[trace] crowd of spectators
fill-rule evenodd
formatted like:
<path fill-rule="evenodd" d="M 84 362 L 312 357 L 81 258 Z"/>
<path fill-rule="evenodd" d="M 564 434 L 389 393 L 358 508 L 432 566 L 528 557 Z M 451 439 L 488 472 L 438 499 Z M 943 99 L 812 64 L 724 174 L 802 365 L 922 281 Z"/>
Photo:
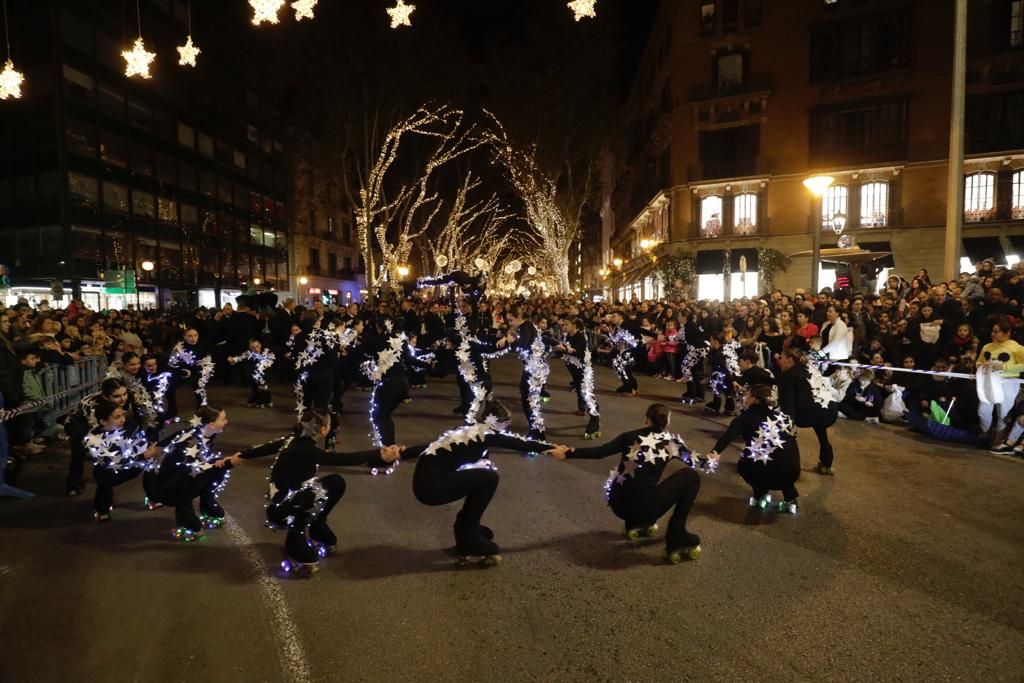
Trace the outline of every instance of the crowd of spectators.
<path fill-rule="evenodd" d="M 559 319 L 580 319 L 589 330 L 597 362 L 608 362 L 615 351 L 606 340 L 616 323 L 632 331 L 639 344 L 634 351 L 638 372 L 666 380 L 681 380 L 681 361 L 688 345 L 723 337 L 727 332 L 743 346 L 757 350 L 765 368 L 774 370 L 777 354 L 794 345 L 831 360 L 852 361 L 872 368 L 834 371 L 843 415 L 853 419 L 904 419 L 913 414 L 929 416 L 937 404 L 953 427 L 1001 443 L 1015 413 L 1004 417 L 1003 434 L 984 433 L 978 418 L 978 399 L 973 380 L 892 372 L 886 368 L 920 369 L 971 375 L 985 359 L 984 349 L 995 340 L 1015 349 L 1014 343 L 1024 341 L 1024 262 L 1008 268 L 985 260 L 953 282 L 933 281 L 925 269 L 909 279 L 892 274 L 879 294 L 825 289 L 818 293 L 773 291 L 758 299 L 739 299 L 728 302 L 689 300 L 680 295 L 653 301 L 579 301 L 552 297 L 528 299 L 524 308 L 542 332 L 560 339 Z M 330 315 L 342 321 L 362 318 L 370 335 L 391 318 L 423 349 L 441 340 L 453 324 L 453 311 L 447 298 L 412 297 L 352 305 L 335 309 L 317 302 L 307 309 L 291 300 L 268 306 L 266 298 L 246 298 L 241 304 L 225 304 L 221 309 L 90 311 L 77 300 L 62 309 L 20 303 L 0 313 L 0 392 L 7 408 L 41 396 L 38 366 L 69 364 L 84 358 L 99 357 L 116 364 L 124 353 L 149 354 L 163 360 L 186 328 L 195 328 L 218 364 L 218 381 L 245 383 L 225 360 L 245 350 L 253 337 L 276 351 L 281 379 L 289 378 L 287 342 L 298 326 Z M 59 425 L 46 423 L 43 410 L 7 426 L 13 446 L 29 454 L 41 449 L 45 440 L 62 438 Z M 503 329 L 509 300 L 486 298 L 475 310 L 463 303 L 473 328 Z M 686 330 L 698 329 L 701 339 L 687 338 Z M 1010 353 L 1008 368 L 1024 360 Z M 886 404 L 898 406 L 895 411 L 883 411 Z"/>

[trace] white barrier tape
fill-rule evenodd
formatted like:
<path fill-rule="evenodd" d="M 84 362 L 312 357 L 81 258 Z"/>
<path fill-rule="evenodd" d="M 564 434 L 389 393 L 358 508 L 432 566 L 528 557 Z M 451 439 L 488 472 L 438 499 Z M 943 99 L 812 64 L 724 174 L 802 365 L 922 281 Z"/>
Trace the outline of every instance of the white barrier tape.
<path fill-rule="evenodd" d="M 843 362 L 824 360 L 819 361 L 809 361 L 824 365 L 829 365 L 845 367 L 857 369 L 867 369 L 883 371 L 901 372 L 905 373 L 966 379 L 973 380 L 977 378 L 976 374 L 934 371 L 902 368 L 901 367 L 881 366 Z M 1020 383 L 1024 383 L 1024 379 L 1020 378 L 1004 377 L 1000 377 L 1000 379 Z"/>

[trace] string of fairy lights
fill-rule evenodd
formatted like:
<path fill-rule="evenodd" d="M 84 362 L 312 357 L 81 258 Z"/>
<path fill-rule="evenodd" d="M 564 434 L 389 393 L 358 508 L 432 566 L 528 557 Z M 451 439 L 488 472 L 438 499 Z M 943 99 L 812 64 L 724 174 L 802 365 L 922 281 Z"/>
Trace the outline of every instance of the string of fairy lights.
<path fill-rule="evenodd" d="M 139 0 L 136 0 L 136 8 L 138 35 L 131 48 L 121 52 L 125 65 L 125 77 L 151 79 L 150 69 L 157 57 L 156 53 L 147 50 L 143 37 Z M 0 100 L 19 99 L 22 95 L 22 87 L 25 81 L 24 74 L 16 70 L 12 59 L 7 8 L 7 0 L 2 0 L 7 58 L 0 76 Z M 265 24 L 279 24 L 282 9 L 288 4 L 286 0 L 247 0 L 253 12 L 252 24 L 258 26 Z M 184 44 L 175 48 L 179 54 L 178 65 L 195 68 L 201 50 L 193 43 L 190 0 L 188 1 L 187 36 Z M 402 0 L 396 0 L 395 6 L 386 8 L 392 30 L 412 26 L 412 15 L 416 8 L 416 4 L 410 4 Z M 570 0 L 566 5 L 572 12 L 575 21 L 596 17 L 596 0 Z M 290 3 L 296 21 L 313 18 L 318 0 L 296 0 Z"/>

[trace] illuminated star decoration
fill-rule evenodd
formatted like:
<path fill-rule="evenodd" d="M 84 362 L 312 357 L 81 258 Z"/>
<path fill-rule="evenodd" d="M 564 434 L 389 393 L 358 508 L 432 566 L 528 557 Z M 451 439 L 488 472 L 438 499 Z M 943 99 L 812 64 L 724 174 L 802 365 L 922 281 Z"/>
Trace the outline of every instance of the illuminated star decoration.
<path fill-rule="evenodd" d="M 278 14 L 281 8 L 285 4 L 285 0 L 249 0 L 249 4 L 253 9 L 254 13 L 252 23 L 257 26 L 264 22 L 275 24 L 279 23 Z"/>
<path fill-rule="evenodd" d="M 139 76 L 144 79 L 151 78 L 150 70 L 150 65 L 156 57 L 155 53 L 146 51 L 141 35 L 134 43 L 132 50 L 128 51 L 122 51 L 122 56 L 126 62 L 125 75 L 128 77 Z"/>
<path fill-rule="evenodd" d="M 386 10 L 391 20 L 391 28 L 395 29 L 401 26 L 411 26 L 410 16 L 415 9 L 415 5 L 406 4 L 403 0 L 397 0 L 397 6 Z"/>
<path fill-rule="evenodd" d="M 317 3 L 317 0 L 297 0 L 290 4 L 295 13 L 295 18 L 297 22 L 307 18 L 312 20 L 314 17 L 314 9 Z"/>
<path fill-rule="evenodd" d="M 4 69 L 0 74 L 0 100 L 10 99 L 17 99 L 21 97 L 21 86 L 24 81 L 24 77 L 22 73 L 15 70 L 12 60 L 7 58 Z"/>
<path fill-rule="evenodd" d="M 196 67 L 196 57 L 200 54 L 201 50 L 193 44 L 191 35 L 188 36 L 185 44 L 176 48 L 180 56 L 179 61 L 179 65 Z"/>
<path fill-rule="evenodd" d="M 596 18 L 596 0 L 572 0 L 566 4 L 573 11 L 575 21 L 579 22 L 584 18 Z"/>

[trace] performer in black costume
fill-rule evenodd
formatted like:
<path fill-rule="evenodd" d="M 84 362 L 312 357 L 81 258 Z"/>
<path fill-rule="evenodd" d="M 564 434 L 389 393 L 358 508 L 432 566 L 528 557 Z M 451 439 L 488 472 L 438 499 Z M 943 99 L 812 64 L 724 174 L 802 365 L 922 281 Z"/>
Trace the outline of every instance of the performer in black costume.
<path fill-rule="evenodd" d="M 781 512 L 795 514 L 798 508 L 797 499 L 799 494 L 794 484 L 800 477 L 800 459 L 795 426 L 791 418 L 771 403 L 772 387 L 758 383 L 749 388 L 745 400 L 745 410 L 731 422 L 726 432 L 721 436 L 708 456 L 715 460 L 738 437 L 742 437 L 745 443 L 737 467 L 738 474 L 752 487 L 751 506 L 763 509 L 771 502 L 770 490 L 781 490 L 783 497 L 776 508 Z"/>
<path fill-rule="evenodd" d="M 681 377 L 686 384 L 686 389 L 680 401 L 685 404 L 693 404 L 704 400 L 703 375 L 703 363 L 709 352 L 708 343 L 703 328 L 695 321 L 695 316 L 691 314 L 687 316 L 682 329 L 684 341 L 682 359 L 680 365 Z"/>
<path fill-rule="evenodd" d="M 717 415 L 722 408 L 722 397 L 725 396 L 725 415 L 736 415 L 736 406 L 733 394 L 733 378 L 739 375 L 740 371 L 738 356 L 741 350 L 740 344 L 732 338 L 732 329 L 728 328 L 719 335 L 710 339 L 710 360 L 711 374 L 709 383 L 713 396 L 712 401 L 705 405 L 705 413 Z"/>
<path fill-rule="evenodd" d="M 779 359 L 780 374 L 778 378 L 779 408 L 793 419 L 798 427 L 813 429 L 819 441 L 819 455 L 818 474 L 834 476 L 833 462 L 834 458 L 833 449 L 828 436 L 828 428 L 834 424 L 838 416 L 838 404 L 835 400 L 830 386 L 817 369 L 809 363 L 806 355 L 798 349 L 788 348 L 781 353 Z"/>
<path fill-rule="evenodd" d="M 218 496 L 226 484 L 229 474 L 219 453 L 212 450 L 212 442 L 228 425 L 227 413 L 219 407 L 204 405 L 198 409 L 191 428 L 179 433 L 164 449 L 164 457 L 157 474 L 156 484 L 158 500 L 165 505 L 174 506 L 177 528 L 173 531 L 176 538 L 191 541 L 201 537 L 203 527 L 216 528 L 223 524 L 225 513 L 218 501 Z M 265 452 L 273 452 L 280 448 L 280 444 L 269 443 L 244 452 L 244 457 L 256 457 Z M 196 516 L 192 501 L 199 497 L 200 517 Z"/>
<path fill-rule="evenodd" d="M 227 362 L 232 365 L 239 363 L 245 363 L 247 367 L 248 380 L 250 389 L 247 405 L 253 408 L 273 408 L 272 398 L 268 383 L 270 369 L 273 365 L 275 360 L 275 354 L 269 350 L 263 351 L 261 340 L 254 338 L 248 341 L 248 350 L 238 355 L 228 357 Z"/>
<path fill-rule="evenodd" d="M 174 346 L 168 360 L 168 364 L 171 368 L 184 371 L 191 379 L 197 403 L 199 406 L 207 404 L 207 388 L 213 377 L 215 370 L 215 363 L 207 348 L 200 343 L 199 332 L 194 328 L 190 327 L 184 331 L 183 339 Z"/>
<path fill-rule="evenodd" d="M 486 405 L 479 422 L 449 430 L 428 446 L 410 447 L 403 452 L 403 459 L 418 458 L 413 481 L 413 493 L 422 504 L 433 506 L 443 505 L 466 499 L 453 527 L 460 564 L 468 562 L 470 558 L 482 558 L 487 566 L 500 562 L 499 547 L 493 540 L 493 532 L 481 524 L 481 520 L 499 484 L 498 472 L 487 458 L 489 449 L 496 448 L 526 452 L 550 451 L 555 455 L 564 455 L 567 448 L 540 441 L 532 441 L 506 431 L 510 417 L 508 409 L 493 400 Z"/>
<path fill-rule="evenodd" d="M 123 381 L 116 378 L 107 378 L 102 382 L 99 392 L 87 396 L 81 400 L 66 420 L 65 428 L 69 437 L 70 455 L 69 469 L 66 484 L 67 495 L 76 496 L 84 490 L 84 467 L 88 451 L 84 442 L 86 435 L 93 429 L 99 426 L 95 412 L 98 405 L 105 400 L 125 409 L 126 419 L 126 433 L 134 433 L 140 429 L 148 430 L 150 437 L 156 439 L 155 423 L 150 420 L 155 414 L 141 409 Z M 147 503 L 152 507 L 158 506 L 157 502 L 148 499 Z"/>
<path fill-rule="evenodd" d="M 100 401 L 96 407 L 94 414 L 99 426 L 89 431 L 84 440 L 84 445 L 93 459 L 93 478 L 97 485 L 94 500 L 94 519 L 98 522 L 109 521 L 113 502 L 114 487 L 143 475 L 143 486 L 147 499 L 155 499 L 155 477 L 152 460 L 160 454 L 160 446 L 151 444 L 143 430 L 132 432 L 126 430 L 126 411 L 122 406 L 106 401 Z"/>
<path fill-rule="evenodd" d="M 176 399 L 176 389 L 183 376 L 183 372 L 167 368 L 161 368 L 158 357 L 154 355 L 145 355 L 141 357 L 144 376 L 142 380 L 149 395 L 157 417 L 157 425 L 166 424 L 176 419 L 178 415 L 178 411 Z"/>
<path fill-rule="evenodd" d="M 562 328 L 566 336 L 565 342 L 557 349 L 563 353 L 563 359 L 571 376 L 573 387 L 577 395 L 577 416 L 589 415 L 589 420 L 584 433 L 584 439 L 588 440 L 600 437 L 600 416 L 599 407 L 595 396 L 594 373 L 590 347 L 582 321 L 575 319 L 567 319 L 562 322 Z"/>
<path fill-rule="evenodd" d="M 550 353 L 549 342 L 541 335 L 532 321 L 525 319 L 521 308 L 515 305 L 507 316 L 510 327 L 515 328 L 516 340 L 513 347 L 522 360 L 523 368 L 519 386 L 522 407 L 530 426 L 527 438 L 540 441 L 545 439 L 545 424 L 542 411 L 543 399 L 542 395 L 550 370 L 548 359 Z"/>
<path fill-rule="evenodd" d="M 296 400 L 296 410 L 300 418 L 305 409 L 332 410 L 332 399 L 338 362 L 339 336 L 331 331 L 313 326 L 318 315 L 312 311 L 307 311 L 302 317 L 300 334 L 294 335 L 291 352 L 294 356 L 296 380 L 292 390 Z M 325 449 L 332 450 L 340 418 L 336 412 L 332 412 L 331 428 L 325 440 Z"/>
<path fill-rule="evenodd" d="M 615 354 L 612 360 L 612 366 L 622 383 L 615 391 L 619 396 L 636 396 L 638 391 L 638 383 L 632 369 L 636 361 L 636 348 L 640 340 L 640 335 L 637 325 L 631 321 L 627 321 L 621 312 L 613 312 L 612 317 L 612 322 L 615 328 L 608 337 L 609 342 L 615 350 Z"/>
<path fill-rule="evenodd" d="M 455 330 L 447 335 L 447 348 L 452 352 L 457 364 L 457 380 L 460 396 L 460 403 L 453 412 L 465 416 L 466 422 L 470 424 L 476 421 L 479 412 L 491 397 L 493 384 L 488 365 L 488 359 L 509 351 L 516 337 L 512 334 L 502 336 L 478 334 L 471 332 L 467 321 L 461 310 L 456 310 Z"/>
<path fill-rule="evenodd" d="M 337 538 L 326 519 L 346 491 L 346 480 L 339 474 L 316 477 L 320 466 L 366 465 L 384 467 L 399 457 L 401 449 L 396 446 L 350 454 L 326 452 L 317 446 L 317 441 L 326 437 L 330 427 L 330 417 L 326 411 L 306 410 L 297 426 L 293 436 L 226 459 L 221 466 L 232 467 L 250 459 L 270 455 L 274 446 L 279 448 L 278 455 L 271 469 L 266 511 L 267 523 L 271 528 L 287 530 L 282 567 L 286 572 L 298 570 L 308 574 L 316 570 L 320 558 L 333 551 L 337 544 Z"/>
<path fill-rule="evenodd" d="M 370 398 L 369 413 L 373 442 L 378 447 L 393 445 L 395 441 L 395 427 L 392 414 L 402 403 L 410 399 L 410 384 L 406 365 L 416 365 L 420 367 L 429 367 L 429 363 L 410 352 L 408 341 L 404 333 L 394 330 L 392 321 L 388 319 L 385 323 L 385 333 L 367 341 L 367 350 L 375 355 L 363 365 L 366 376 L 375 383 Z"/>
<path fill-rule="evenodd" d="M 613 512 L 625 522 L 626 536 L 632 540 L 657 532 L 657 520 L 674 507 L 666 532 L 666 556 L 674 565 L 686 557 L 696 559 L 700 553 L 700 537 L 687 531 L 687 518 L 700 489 L 700 478 L 694 466 L 714 470 L 714 461 L 699 460 L 689 452 L 680 436 L 666 431 L 671 415 L 664 404 L 655 403 L 647 409 L 644 428 L 624 433 L 602 446 L 570 450 L 565 457 L 573 459 L 597 459 L 619 454 L 621 460 L 605 484 L 607 501 Z M 661 478 L 667 463 L 673 459 L 678 459 L 691 466 L 674 473 L 661 482 Z M 557 459 L 561 459 L 557 453 L 551 453 Z"/>

